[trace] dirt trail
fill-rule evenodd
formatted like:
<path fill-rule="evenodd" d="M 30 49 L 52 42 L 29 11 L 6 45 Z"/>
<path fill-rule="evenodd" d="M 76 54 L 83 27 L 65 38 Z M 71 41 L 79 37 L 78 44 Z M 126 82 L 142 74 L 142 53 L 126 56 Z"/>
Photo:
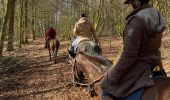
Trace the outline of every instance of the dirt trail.
<path fill-rule="evenodd" d="M 43 48 L 44 47 L 44 43 L 43 39 L 38 39 L 28 44 L 30 45 L 25 45 L 20 51 L 8 52 L 4 52 L 4 57 L 0 59 L 0 100 L 96 100 L 100 99 L 96 97 L 94 98 L 89 97 L 88 93 L 86 89 L 87 88 L 78 87 L 74 87 L 71 81 L 71 68 L 67 63 L 66 65 L 65 61 L 67 57 L 67 48 L 69 44 L 69 41 L 63 41 L 61 42 L 61 46 L 59 50 L 59 54 L 57 64 L 53 64 L 53 63 L 54 62 L 50 61 L 49 62 L 48 51 Z M 121 40 L 118 38 L 113 38 L 114 42 L 112 42 L 112 47 L 110 48 L 109 42 L 109 38 L 105 37 L 107 38 L 102 38 L 102 42 L 103 56 L 113 61 L 116 57 L 117 56 L 122 44 Z M 168 66 L 170 62 L 170 50 L 169 39 L 164 38 L 164 42 L 163 49 L 162 48 L 163 54 L 163 63 L 167 70 L 167 72 L 170 72 L 170 68 Z"/>

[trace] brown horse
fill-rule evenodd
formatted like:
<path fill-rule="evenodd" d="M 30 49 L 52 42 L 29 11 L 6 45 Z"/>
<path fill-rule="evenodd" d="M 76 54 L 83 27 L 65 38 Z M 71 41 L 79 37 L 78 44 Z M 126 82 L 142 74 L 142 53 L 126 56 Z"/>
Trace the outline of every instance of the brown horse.
<path fill-rule="evenodd" d="M 73 82 L 77 85 L 82 85 L 89 86 L 89 92 L 91 96 L 94 96 L 95 95 L 94 91 L 98 94 L 100 94 L 99 82 L 102 77 L 103 74 L 112 66 L 112 62 L 108 61 L 110 60 L 105 59 L 100 56 L 91 56 L 82 52 L 79 52 L 76 56 L 71 64 L 73 68 Z M 93 87 L 90 86 L 93 85 L 94 83 L 94 89 L 93 91 Z M 89 82 L 90 84 L 88 84 Z"/>
<path fill-rule="evenodd" d="M 74 81 L 76 81 L 75 83 L 80 85 L 89 86 L 90 88 L 90 92 L 92 97 L 94 94 L 94 90 L 101 98 L 100 93 L 101 95 L 101 90 L 99 85 L 102 78 L 105 72 L 109 69 L 112 64 L 108 60 L 98 57 L 88 55 L 80 52 L 80 53 L 77 54 L 73 62 L 72 61 L 73 71 L 73 77 Z M 170 100 L 170 78 L 166 78 L 162 79 L 160 78 L 155 80 L 155 85 L 152 87 L 147 88 L 144 93 L 142 97 L 142 100 Z M 110 98 L 108 98 L 108 100 L 113 100 Z M 85 80 L 86 79 L 88 80 Z"/>
<path fill-rule="evenodd" d="M 49 56 L 50 56 L 50 62 L 52 60 L 52 57 L 53 57 L 54 63 L 56 63 L 57 53 L 58 53 L 58 50 L 60 45 L 60 43 L 58 39 L 50 39 L 47 41 L 47 47 L 49 52 Z M 51 51 L 52 51 L 52 54 L 51 54 Z M 52 56 L 53 55 L 53 56 Z"/>

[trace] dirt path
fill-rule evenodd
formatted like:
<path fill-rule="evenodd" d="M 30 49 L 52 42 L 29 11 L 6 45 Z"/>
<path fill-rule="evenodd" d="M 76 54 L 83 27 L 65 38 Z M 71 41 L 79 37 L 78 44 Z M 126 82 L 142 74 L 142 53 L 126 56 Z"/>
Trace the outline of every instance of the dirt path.
<path fill-rule="evenodd" d="M 67 51 L 68 41 L 63 41 L 60 48 L 59 53 L 57 64 L 53 64 L 53 63 L 54 62 L 50 61 L 49 62 L 48 51 L 44 49 L 43 39 L 39 39 L 35 41 L 34 41 L 28 45 L 25 45 L 22 50 L 8 53 L 6 51 L 5 55 L 6 56 L 2 58 L 0 64 L 2 65 L 0 70 L 0 100 L 32 100 L 89 100 L 91 99 L 87 93 L 85 88 L 77 88 L 72 85 L 71 78 L 71 68 L 67 63 L 66 65 L 65 61 L 67 57 Z"/>
<path fill-rule="evenodd" d="M 65 61 L 67 57 L 67 48 L 69 44 L 69 41 L 63 41 L 61 42 L 61 46 L 59 50 L 58 63 L 53 65 L 53 61 L 49 61 L 48 52 L 48 51 L 44 49 L 43 39 L 39 39 L 38 40 L 31 42 L 29 45 L 25 45 L 22 50 L 18 51 L 10 52 L 5 52 L 4 56 L 0 61 L 0 100 L 98 100 L 98 98 L 97 97 L 93 98 L 89 97 L 86 88 L 79 87 L 75 87 L 72 85 L 71 78 L 71 68 L 67 63 L 66 65 Z M 110 49 L 109 44 L 109 38 L 103 38 L 101 44 L 102 42 L 103 56 L 111 60 L 115 60 L 116 57 L 121 47 L 122 43 L 119 38 L 113 38 L 114 42 L 112 42 L 112 46 Z M 170 50 L 169 39 L 165 39 L 162 51 L 163 51 L 163 61 L 165 66 L 167 70 L 167 72 L 170 72 L 170 68 L 168 66 L 170 62 Z"/>

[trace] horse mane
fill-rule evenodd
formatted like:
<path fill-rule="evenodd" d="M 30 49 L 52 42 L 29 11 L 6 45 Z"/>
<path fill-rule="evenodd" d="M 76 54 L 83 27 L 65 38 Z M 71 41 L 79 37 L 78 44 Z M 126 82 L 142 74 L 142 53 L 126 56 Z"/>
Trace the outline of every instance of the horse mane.
<path fill-rule="evenodd" d="M 87 58 L 88 60 L 98 62 L 102 64 L 103 65 L 107 66 L 109 69 L 113 64 L 113 63 L 107 59 L 106 59 L 99 55 L 92 55 L 82 52 L 77 53 L 80 54 Z"/>

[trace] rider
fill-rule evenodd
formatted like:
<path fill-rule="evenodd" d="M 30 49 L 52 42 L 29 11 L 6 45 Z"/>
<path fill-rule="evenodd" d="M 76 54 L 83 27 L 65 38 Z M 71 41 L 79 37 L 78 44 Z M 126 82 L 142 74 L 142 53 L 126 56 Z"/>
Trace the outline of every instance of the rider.
<path fill-rule="evenodd" d="M 81 17 L 77 23 L 76 23 L 74 28 L 73 31 L 73 37 L 71 41 L 71 44 L 68 50 L 69 52 L 73 52 L 75 53 L 78 46 L 82 41 L 85 41 L 94 40 L 99 46 L 100 44 L 96 36 L 95 31 L 95 30 L 92 24 L 88 19 L 86 15 L 87 14 L 82 13 L 81 16 Z"/>
<path fill-rule="evenodd" d="M 45 34 L 45 48 L 47 48 L 47 44 L 48 40 L 53 39 L 57 38 L 56 37 L 56 31 L 51 25 L 49 29 Z"/>
<path fill-rule="evenodd" d="M 73 31 L 73 36 L 80 36 L 89 38 L 91 40 L 95 40 L 95 42 L 99 43 L 99 42 L 96 36 L 95 31 L 95 30 L 92 24 L 88 19 L 86 14 L 84 12 L 83 14 L 82 12 L 81 17 L 77 23 L 76 23 L 74 28 Z"/>
<path fill-rule="evenodd" d="M 128 4 L 132 7 L 132 11 L 126 18 L 126 25 L 124 30 L 123 45 L 123 49 L 119 58 L 119 59 L 115 65 L 113 65 L 103 78 L 100 85 L 102 89 L 102 94 L 101 94 L 103 98 L 111 97 L 112 98 L 123 98 L 123 99 L 120 100 L 125 100 L 124 98 L 130 98 L 132 99 L 125 99 L 128 100 L 140 100 L 145 88 L 154 85 L 154 78 L 155 78 L 153 69 L 154 69 L 159 66 L 159 72 L 163 75 L 158 77 L 166 77 L 166 74 L 163 68 L 161 58 L 160 48 L 161 44 L 161 40 L 165 26 L 165 22 L 163 17 L 160 13 L 159 11 L 149 5 L 149 0 L 125 0 L 124 4 Z M 134 98 L 137 97 L 137 99 Z"/>

